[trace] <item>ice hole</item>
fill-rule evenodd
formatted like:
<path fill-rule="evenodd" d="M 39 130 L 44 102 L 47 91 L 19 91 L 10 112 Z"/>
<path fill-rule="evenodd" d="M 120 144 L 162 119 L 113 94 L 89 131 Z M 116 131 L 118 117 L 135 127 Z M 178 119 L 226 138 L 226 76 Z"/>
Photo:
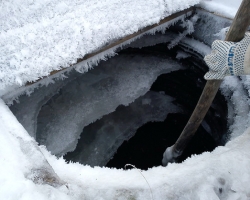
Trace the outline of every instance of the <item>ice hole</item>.
<path fill-rule="evenodd" d="M 48 87 L 43 87 L 34 91 L 30 97 L 24 96 L 19 97 L 20 103 L 10 107 L 22 124 L 40 145 L 45 145 L 50 152 L 58 157 L 63 156 L 66 160 L 94 166 L 102 166 L 122 168 L 127 164 L 131 164 L 143 169 L 161 165 L 162 155 L 166 148 L 174 144 L 190 116 L 197 102 L 205 83 L 203 76 L 207 70 L 202 59 L 203 55 L 207 50 L 207 46 L 199 42 L 186 37 L 180 44 L 170 50 L 167 48 L 169 41 L 165 37 L 173 38 L 177 36 L 169 31 L 164 37 L 160 34 L 152 37 L 157 37 L 164 38 L 164 43 L 157 42 L 157 44 L 148 46 L 142 41 L 137 41 L 132 47 L 120 51 L 119 55 L 102 62 L 95 68 L 84 74 L 72 72 L 67 79 L 57 81 Z M 213 150 L 216 146 L 225 144 L 227 136 L 227 104 L 219 91 L 208 113 L 190 144 L 179 159 L 179 163 L 191 155 Z M 145 40 L 151 40 L 148 35 Z"/>
<path fill-rule="evenodd" d="M 159 75 L 157 79 L 151 86 L 147 93 L 128 105 L 119 106 L 115 111 L 90 124 L 84 128 L 75 150 L 66 154 L 64 158 L 69 161 L 79 162 L 93 166 L 105 166 L 109 167 L 122 168 L 129 163 L 141 169 L 147 169 L 152 167 L 161 165 L 162 155 L 166 148 L 174 144 L 187 122 L 193 110 L 205 84 L 203 77 L 206 69 L 203 62 L 198 59 L 191 57 L 184 60 L 179 61 L 184 68 L 168 73 Z M 227 106 L 224 98 L 219 91 L 205 119 L 192 140 L 183 154 L 179 159 L 179 163 L 193 154 L 199 154 L 205 151 L 212 151 L 216 146 L 224 144 L 227 136 Z M 146 48 L 125 50 L 119 54 L 127 54 L 162 57 L 166 55 L 166 46 L 162 44 Z M 167 52 L 168 56 L 175 58 L 180 49 L 177 47 Z"/>

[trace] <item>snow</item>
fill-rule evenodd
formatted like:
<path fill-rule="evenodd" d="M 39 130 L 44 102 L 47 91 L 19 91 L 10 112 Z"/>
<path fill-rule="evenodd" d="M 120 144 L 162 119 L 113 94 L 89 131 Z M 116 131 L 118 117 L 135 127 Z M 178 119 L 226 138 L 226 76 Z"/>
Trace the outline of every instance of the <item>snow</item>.
<path fill-rule="evenodd" d="M 249 126 L 249 120 L 250 122 L 249 114 L 250 110 L 249 93 L 248 89 L 249 87 L 249 77 L 247 76 L 242 76 L 241 78 L 237 77 L 227 77 L 223 82 L 221 88 L 222 92 L 226 98 L 228 103 L 228 120 L 230 125 L 229 130 L 232 139 L 242 134 Z"/>
<path fill-rule="evenodd" d="M 205 9 L 216 14 L 223 15 L 221 16 L 227 17 L 231 19 L 233 19 L 242 1 L 243 0 L 203 0 L 202 2 L 201 0 L 200 6 Z"/>
<path fill-rule="evenodd" d="M 32 1 L 28 0 L 20 1 L 14 1 L 10 0 L 1 2 L 0 43 L 0 81 L 0 89 L 4 90 L 4 88 L 14 85 L 24 86 L 28 81 L 35 81 L 42 77 L 49 75 L 51 71 L 66 68 L 76 63 L 78 58 L 83 58 L 84 56 L 97 50 L 113 41 L 118 40 L 143 28 L 157 23 L 162 19 L 172 14 L 199 3 L 199 0 L 180 0 L 173 2 L 170 0 L 162 1 L 164 0 L 139 0 L 135 1 L 131 0 L 112 0 L 106 1 L 92 0 L 88 1 L 82 0 L 69 0 L 52 1 L 48 0 L 44 1 Z M 84 72 L 88 71 L 87 67 Z"/>
<path fill-rule="evenodd" d="M 229 200 L 250 198 L 250 167 L 250 132 L 248 128 L 250 120 L 249 110 L 250 104 L 250 79 L 247 75 L 238 78 L 232 77 L 226 78 L 222 85 L 221 89 L 226 98 L 229 110 L 228 118 L 231 137 L 225 147 L 218 147 L 211 153 L 206 152 L 198 156 L 194 155 L 180 164 L 170 164 L 166 167 L 157 167 L 144 171 L 136 169 L 127 170 L 85 166 L 78 163 L 67 163 L 61 158 L 54 157 L 43 145 L 39 147 L 1 99 L 0 102 L 0 157 L 1 161 L 0 170 L 0 199 L 45 200 L 59 199 L 63 200 L 84 199 L 88 200 L 111 199 L 136 199 L 140 200 L 155 199 L 225 199 Z M 18 85 L 23 85 L 28 81 L 36 80 L 43 76 L 47 76 L 50 71 L 67 67 L 76 62 L 76 59 L 100 48 L 110 42 L 135 32 L 144 27 L 156 23 L 161 19 L 173 13 L 199 3 L 199 1 L 174 1 L 132 1 L 128 0 L 112 1 L 60 1 L 55 2 L 49 1 L 16 0 L 1 2 L 0 25 L 0 87 L 6 91 L 10 91 Z M 40 108 L 52 95 L 67 83 L 59 80 L 51 89 L 43 88 L 43 93 L 35 94 L 33 99 L 27 101 L 23 109 L 19 111 L 19 116 L 28 115 L 24 120 L 28 130 L 34 134 L 36 117 Z M 200 6 L 210 11 L 232 18 L 238 8 L 240 1 L 213 0 L 200 2 Z M 193 39 L 181 38 L 180 44 L 203 55 L 209 52 L 210 37 L 205 45 Z M 51 174 L 56 173 L 55 178 L 60 179 L 56 185 L 44 184 L 36 179 L 45 171 Z M 132 101 L 130 97 L 139 96 L 146 92 L 146 91 L 136 91 L 126 99 L 121 98 L 119 104 L 128 104 Z M 229 21 L 218 20 L 218 24 L 208 24 L 208 28 L 213 25 L 216 34 Z M 115 52 L 109 51 L 89 62 L 95 63 L 102 58 Z M 144 81 L 138 90 L 146 89 L 153 79 Z M 151 105 L 149 98 L 142 100 L 142 106 Z M 78 71 L 85 72 L 89 69 L 78 65 Z M 184 58 L 188 54 L 179 52 L 179 58 Z M 200 35 L 205 38 L 209 31 Z M 146 79 L 144 75 L 139 73 L 142 79 Z M 69 115 L 66 120 L 71 119 L 73 115 Z M 6 101 L 13 99 L 6 97 Z M 145 73 L 150 73 L 149 68 Z M 109 111 L 116 108 L 108 108 Z M 91 121 L 99 117 L 95 116 Z M 99 79 L 95 78 L 93 83 Z M 124 71 L 126 67 L 121 67 Z M 52 130 L 57 134 L 57 130 Z M 111 87 L 115 85 L 111 83 Z"/>

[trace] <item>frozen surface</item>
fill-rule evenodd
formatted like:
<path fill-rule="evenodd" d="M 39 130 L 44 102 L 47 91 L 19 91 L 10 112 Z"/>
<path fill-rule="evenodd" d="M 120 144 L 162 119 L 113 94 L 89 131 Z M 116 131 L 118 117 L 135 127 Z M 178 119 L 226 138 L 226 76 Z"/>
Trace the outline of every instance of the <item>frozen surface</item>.
<path fill-rule="evenodd" d="M 31 1 L 29 0 L 17 1 L 9 0 L 1 2 L 0 43 L 0 89 L 17 84 L 21 86 L 28 81 L 34 81 L 44 76 L 48 76 L 51 71 L 68 67 L 76 62 L 78 58 L 82 58 L 86 55 L 95 51 L 115 40 L 117 40 L 127 35 L 134 33 L 147 26 L 158 23 L 162 19 L 172 14 L 190 7 L 200 2 L 200 0 L 178 0 L 173 2 L 172 0 L 136 0 L 111 0 L 107 1 L 91 0 L 87 1 L 83 0 L 38 1 L 40 0 Z"/>
<path fill-rule="evenodd" d="M 78 153 L 72 153 L 72 158 L 71 160 L 92 166 L 105 166 L 107 163 L 117 150 L 120 145 L 126 140 L 130 139 L 136 132 L 136 130 L 144 124 L 151 121 L 164 121 L 169 113 L 174 113 L 179 112 L 182 110 L 172 103 L 173 98 L 157 92 L 149 91 L 143 96 L 137 99 L 132 103 L 126 107 L 119 107 L 112 113 L 106 116 L 92 124 L 84 128 L 81 134 L 81 138 L 78 143 L 76 150 L 74 150 Z"/>
<path fill-rule="evenodd" d="M 74 150 L 80 134 L 85 126 L 100 118 L 104 115 L 114 111 L 118 105 L 127 105 L 140 96 L 145 94 L 149 89 L 151 85 L 156 79 L 158 75 L 180 69 L 180 65 L 168 58 L 161 58 L 150 56 L 124 56 L 120 55 L 109 60 L 109 62 L 102 62 L 99 66 L 78 78 L 61 89 L 59 93 L 46 105 L 41 110 L 38 116 L 37 137 L 37 141 L 41 144 L 45 145 L 52 154 L 61 155 L 66 152 Z"/>
<path fill-rule="evenodd" d="M 243 0 L 202 0 L 200 4 L 201 7 L 207 10 L 226 17 L 233 19 L 242 1 Z"/>
<path fill-rule="evenodd" d="M 48 185 L 36 184 L 27 178 L 25 174 L 29 172 L 30 167 L 30 163 L 40 163 L 40 160 L 30 156 L 29 151 L 21 151 L 14 133 L 29 136 L 1 100 L 0 105 L 0 115 L 2 124 L 0 134 L 1 139 L 0 152 L 2 163 L 0 167 L 0 179 L 1 183 L 0 194 L 0 199 L 23 200 L 31 199 L 42 200 L 50 200 L 54 199 L 67 200 L 77 200 L 81 199 L 90 200 L 132 199 L 143 200 L 151 200 L 151 196 L 155 199 L 195 199 L 219 199 L 224 200 L 249 199 L 250 195 L 249 191 L 250 171 L 249 167 L 250 163 L 250 130 L 248 129 L 245 133 L 229 142 L 225 147 L 218 147 L 213 152 L 191 157 L 180 164 L 170 164 L 166 167 L 157 167 L 144 171 L 134 169 L 126 171 L 122 170 L 85 166 L 75 163 L 71 163 L 67 164 L 62 158 L 58 159 L 50 154 L 45 148 L 41 148 L 44 155 L 59 177 L 68 184 L 66 186 L 56 187 L 52 187 Z M 147 181 L 150 186 L 150 191 Z"/>

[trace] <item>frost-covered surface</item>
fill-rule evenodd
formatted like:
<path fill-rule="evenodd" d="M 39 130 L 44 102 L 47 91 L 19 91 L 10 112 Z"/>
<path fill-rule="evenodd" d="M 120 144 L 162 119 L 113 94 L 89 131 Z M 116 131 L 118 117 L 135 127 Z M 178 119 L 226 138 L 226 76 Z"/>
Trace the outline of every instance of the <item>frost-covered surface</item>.
<path fill-rule="evenodd" d="M 25 94 L 31 94 L 34 90 L 35 89 L 43 86 L 47 86 L 50 84 L 55 82 L 55 80 L 61 80 L 65 79 L 68 75 L 67 74 L 71 72 L 72 72 L 73 67 L 77 72 L 84 73 L 85 73 L 90 69 L 95 66 L 99 64 L 100 60 L 105 60 L 105 61 L 110 57 L 116 55 L 116 51 L 124 47 L 126 48 L 132 42 L 136 40 L 146 34 L 155 34 L 156 32 L 160 32 L 164 33 L 166 29 L 173 25 L 179 21 L 183 22 L 186 17 L 191 15 L 192 11 L 188 12 L 162 24 L 153 28 L 130 39 L 124 42 L 97 54 L 81 62 L 80 62 L 73 66 L 58 72 L 31 85 L 24 85 L 20 87 L 20 84 L 17 83 L 10 86 L 7 86 L 3 89 L 0 88 L 0 95 L 6 103 L 11 104 L 12 104 L 13 100 L 16 100 L 20 95 Z"/>
<path fill-rule="evenodd" d="M 88 1 L 68 0 L 53 1 L 49 0 L 43 1 L 36 0 L 12 1 L 10 0 L 1 2 L 0 25 L 0 87 L 1 89 L 14 84 L 23 85 L 28 81 L 34 81 L 44 76 L 48 76 L 51 71 L 68 67 L 76 62 L 78 58 L 82 58 L 87 54 L 95 51 L 113 41 L 135 32 L 147 26 L 158 23 L 162 19 L 172 14 L 199 3 L 199 0 L 180 0 L 176 1 L 168 0 L 139 0 L 135 1 L 131 0 L 112 0 L 106 1 L 92 0 Z"/>
<path fill-rule="evenodd" d="M 27 133 L 17 121 L 1 100 L 0 103 L 0 117 L 2 122 L 0 131 L 1 143 L 0 149 L 1 155 L 0 180 L 1 184 L 0 193 L 0 198 L 14 200 L 18 199 L 23 200 L 31 199 L 42 200 L 50 200 L 54 199 L 67 200 L 81 200 L 79 199 L 92 200 L 131 199 L 144 200 L 159 199 L 202 199 L 206 200 L 211 199 L 233 200 L 238 199 L 249 199 L 250 195 L 250 188 L 249 184 L 250 178 L 250 158 L 249 154 L 250 150 L 250 130 L 230 142 L 224 147 L 218 147 L 211 153 L 204 153 L 201 155 L 190 158 L 181 164 L 169 164 L 168 167 L 156 167 L 145 171 L 141 171 L 134 169 L 128 171 L 96 167 L 93 168 L 75 163 L 66 164 L 62 158 L 58 159 L 50 154 L 47 150 L 41 147 L 43 153 L 59 177 L 68 184 L 67 186 L 53 187 L 46 185 L 36 184 L 25 177 L 29 170 L 31 165 L 41 161 L 32 157 L 27 157 L 28 151 L 22 151 L 13 132 L 20 133 L 30 140 Z M 15 129 L 11 128 L 15 125 Z M 150 190 L 147 181 L 150 186 Z"/>
<path fill-rule="evenodd" d="M 242 1 L 243 0 L 202 0 L 200 4 L 201 7 L 207 10 L 226 17 L 233 19 Z"/>

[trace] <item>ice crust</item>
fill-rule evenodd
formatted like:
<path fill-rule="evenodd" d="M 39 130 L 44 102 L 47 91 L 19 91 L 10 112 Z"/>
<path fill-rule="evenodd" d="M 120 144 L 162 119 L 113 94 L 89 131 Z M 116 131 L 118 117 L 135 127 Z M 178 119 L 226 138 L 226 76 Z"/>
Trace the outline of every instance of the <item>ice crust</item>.
<path fill-rule="evenodd" d="M 174 113 L 179 112 L 182 110 L 171 102 L 175 99 L 173 98 L 157 92 L 149 91 L 143 96 L 137 99 L 132 103 L 125 107 L 120 107 L 113 112 L 108 115 L 84 128 L 81 134 L 81 139 L 78 144 L 79 144 L 79 148 L 76 149 L 77 154 L 73 154 L 73 159 L 71 161 L 78 162 L 92 166 L 105 166 L 113 155 L 114 155 L 120 145 L 126 140 L 130 139 L 136 132 L 136 130 L 144 124 L 151 121 L 164 121 L 169 113 Z"/>
<path fill-rule="evenodd" d="M 127 105 L 140 96 L 145 94 L 156 79 L 158 75 L 180 69 L 180 65 L 170 59 L 141 56 L 124 56 L 120 55 L 109 60 L 109 62 L 102 62 L 99 66 L 66 85 L 60 91 L 51 101 L 42 108 L 38 116 L 37 136 L 37 140 L 40 144 L 45 145 L 52 154 L 58 155 L 62 155 L 66 152 L 74 150 L 80 134 L 85 126 L 95 121 L 104 115 L 114 111 L 118 105 Z"/>

